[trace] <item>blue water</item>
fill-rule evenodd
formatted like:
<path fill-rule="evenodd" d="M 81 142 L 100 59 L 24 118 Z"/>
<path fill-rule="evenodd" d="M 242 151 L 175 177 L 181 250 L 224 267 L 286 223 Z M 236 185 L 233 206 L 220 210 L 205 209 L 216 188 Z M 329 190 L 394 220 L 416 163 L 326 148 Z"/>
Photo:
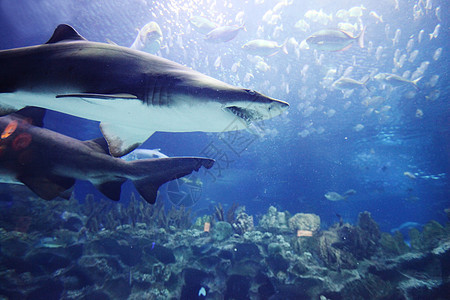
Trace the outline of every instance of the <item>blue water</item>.
<path fill-rule="evenodd" d="M 369 211 L 385 232 L 408 221 L 422 224 L 432 219 L 445 223 L 444 209 L 449 207 L 449 152 L 450 140 L 448 4 L 444 1 L 433 1 L 433 9 L 427 10 L 416 21 L 413 16 L 414 1 L 399 0 L 399 9 L 394 9 L 394 1 L 296 1 L 277 12 L 280 16 L 276 24 L 271 25 L 261 19 L 277 2 L 267 0 L 260 5 L 250 1 L 148 1 L 142 0 L 78 1 L 45 0 L 35 1 L 4 1 L 0 2 L 0 50 L 45 43 L 59 23 L 68 23 L 89 40 L 103 42 L 110 40 L 120 45 L 131 46 L 138 28 L 151 21 L 156 21 L 162 29 L 164 40 L 159 55 L 231 84 L 251 88 L 270 96 L 291 103 L 288 113 L 257 125 L 259 135 L 254 135 L 252 129 L 237 133 L 246 143 L 232 146 L 232 134 L 188 133 L 155 133 L 142 147 L 151 149 L 160 148 L 162 152 L 170 156 L 207 155 L 213 146 L 220 151 L 213 154 L 217 165 L 209 172 L 202 171 L 198 176 L 204 182 L 199 196 L 192 208 L 202 213 L 211 213 L 218 202 L 228 206 L 235 202 L 245 206 L 248 213 L 257 218 L 271 206 L 294 213 L 305 212 L 319 214 L 324 228 L 338 220 L 334 214 L 339 213 L 346 222 L 354 223 L 360 211 Z M 325 28 L 335 28 L 339 21 L 334 14 L 340 9 L 348 9 L 363 4 L 366 8 L 361 19 L 367 27 L 364 50 L 355 45 L 343 52 L 326 52 L 297 49 L 289 43 L 287 55 L 280 53 L 263 59 L 271 68 L 266 72 L 258 71 L 241 47 L 247 41 L 258 38 L 271 39 L 281 44 L 288 38 L 294 38 L 299 43 L 315 31 Z M 396 74 L 401 75 L 408 70 L 412 73 L 425 61 L 430 62 L 420 81 L 418 92 L 409 84 L 391 90 L 372 80 L 368 84 L 369 92 L 359 87 L 346 99 L 340 90 L 333 90 L 322 81 L 328 70 L 354 68 L 349 77 L 359 80 L 366 75 L 393 71 L 395 50 L 410 57 L 405 47 L 410 39 L 414 40 L 413 50 L 420 51 L 414 62 L 406 61 Z M 202 15 L 221 24 L 236 24 L 235 15 L 243 11 L 247 31 L 241 31 L 235 39 L 227 43 L 211 44 L 204 41 L 204 37 L 190 26 L 188 20 L 191 16 Z M 49 111 L 45 120 L 46 127 L 82 140 L 100 137 L 97 123 Z M 333 15 L 333 19 L 327 26 L 305 19 L 312 27 L 306 32 L 295 30 L 294 25 L 310 8 Z M 358 192 L 345 201 L 331 202 L 324 197 L 325 192 L 334 191 L 342 194 L 351 188 Z M 77 183 L 75 195 L 81 199 L 85 194 L 93 193 L 97 199 L 105 198 L 88 183 Z M 361 103 L 368 96 L 380 96 L 386 99 L 385 103 L 367 106 Z M 121 201 L 127 202 L 134 188 L 127 184 L 123 189 Z M 392 41 L 396 28 L 401 30 L 400 40 L 394 47 Z M 441 23 L 439 36 L 431 41 L 428 36 Z M 432 56 L 437 48 L 443 48 L 441 57 L 436 62 Z M 384 23 L 377 23 L 370 10 L 383 16 Z M 377 61 L 375 53 L 378 46 L 383 46 L 383 55 Z M 432 87 L 429 82 L 433 75 L 440 75 L 437 84 Z M 168 201 L 167 189 L 162 189 L 160 201 Z M 437 6 L 441 6 L 441 21 L 434 14 Z M 279 36 L 273 37 L 274 28 L 283 26 Z M 416 173 L 416 179 L 409 179 L 403 172 Z M 418 44 L 418 33 L 423 29 L 426 34 Z M 232 66 L 239 61 L 241 66 L 233 73 Z M 423 112 L 423 117 L 416 117 L 417 108 Z M 354 130 L 358 123 L 365 127 L 359 131 Z M 387 23 L 391 28 L 387 35 L 385 30 Z M 252 74 L 253 78 L 245 80 L 247 74 Z M 440 96 L 428 101 L 437 92 Z M 264 28 L 263 33 L 258 34 L 258 28 Z M 215 65 L 219 56 L 222 61 Z M 321 63 L 316 61 L 322 55 Z"/>

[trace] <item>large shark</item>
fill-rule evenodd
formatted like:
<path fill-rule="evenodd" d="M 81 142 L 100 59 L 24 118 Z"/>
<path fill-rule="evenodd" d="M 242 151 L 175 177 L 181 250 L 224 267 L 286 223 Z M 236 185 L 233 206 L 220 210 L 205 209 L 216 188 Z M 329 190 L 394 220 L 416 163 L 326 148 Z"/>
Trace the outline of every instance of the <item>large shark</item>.
<path fill-rule="evenodd" d="M 28 106 L 36 106 L 54 110 L 92 120 L 100 121 L 100 128 L 108 144 L 110 153 L 115 156 L 121 156 L 136 148 L 156 131 L 181 132 L 199 131 L 218 132 L 229 130 L 243 129 L 252 122 L 268 119 L 280 114 L 289 107 L 288 103 L 270 98 L 252 90 L 236 87 L 197 72 L 174 62 L 150 54 L 119 46 L 88 41 L 68 25 L 62 24 L 57 27 L 53 35 L 47 43 L 42 45 L 0 51 L 0 113 L 5 114 L 13 112 Z"/>
<path fill-rule="evenodd" d="M 165 182 L 185 176 L 202 167 L 211 168 L 214 161 L 206 158 L 192 157 L 171 157 L 128 161 L 110 156 L 107 152 L 106 141 L 102 138 L 86 141 L 80 141 L 41 127 L 45 110 L 41 108 L 29 107 L 15 113 L 0 118 L 0 181 L 8 183 L 23 183 L 40 197 L 49 200 L 59 196 L 67 196 L 76 179 L 87 180 L 94 184 L 99 191 L 112 200 L 120 200 L 121 186 L 128 179 L 132 181 L 140 195 L 148 202 L 153 204 L 156 199 L 158 188 Z"/>

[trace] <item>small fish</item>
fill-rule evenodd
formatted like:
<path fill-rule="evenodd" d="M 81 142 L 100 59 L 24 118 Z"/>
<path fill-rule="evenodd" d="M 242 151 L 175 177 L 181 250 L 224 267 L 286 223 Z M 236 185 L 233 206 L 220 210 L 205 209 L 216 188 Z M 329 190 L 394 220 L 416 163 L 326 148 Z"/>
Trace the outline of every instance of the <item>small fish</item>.
<path fill-rule="evenodd" d="M 419 50 L 415 49 L 417 50 L 415 50 L 411 52 L 409 57 L 408 60 L 409 62 L 413 63 L 417 57 L 419 53 Z"/>
<path fill-rule="evenodd" d="M 359 46 L 364 49 L 364 35 L 366 28 L 365 26 L 362 31 L 355 37 L 343 31 L 339 30 L 321 30 L 313 34 L 306 39 L 307 44 L 311 47 L 319 50 L 334 51 L 342 51 L 347 49 L 351 46 L 353 42 L 357 41 Z"/>
<path fill-rule="evenodd" d="M 421 29 L 418 35 L 418 43 L 422 43 L 421 42 L 423 39 L 423 37 L 425 33 L 425 32 L 422 28 L 422 31 Z"/>
<path fill-rule="evenodd" d="M 378 15 L 375 11 L 371 11 L 369 15 L 375 18 L 376 19 L 376 23 L 381 22 L 379 23 L 383 23 L 383 19 L 381 15 Z"/>
<path fill-rule="evenodd" d="M 35 248 L 60 248 L 65 247 L 68 245 L 54 237 L 44 237 L 46 238 L 41 238 L 35 246 Z"/>
<path fill-rule="evenodd" d="M 206 35 L 214 29 L 218 27 L 218 24 L 215 23 L 204 17 L 198 16 L 193 16 L 189 21 L 190 23 L 194 28 L 198 32 Z"/>
<path fill-rule="evenodd" d="M 433 55 L 433 60 L 437 61 L 441 56 L 442 52 L 442 48 L 438 48 L 438 50 L 437 48 Z"/>
<path fill-rule="evenodd" d="M 402 174 L 405 175 L 407 177 L 411 179 L 416 179 L 417 177 L 412 173 L 408 171 L 406 171 Z"/>
<path fill-rule="evenodd" d="M 432 76 L 429 81 L 428 84 L 431 87 L 435 87 L 437 84 L 440 77 L 440 76 L 436 74 Z"/>
<path fill-rule="evenodd" d="M 350 16 L 348 11 L 344 9 L 341 9 L 337 11 L 335 15 L 336 15 L 337 18 L 342 19 L 346 21 L 348 20 Z"/>
<path fill-rule="evenodd" d="M 137 36 L 130 48 L 133 49 L 150 53 L 155 55 L 159 51 L 163 40 L 163 36 L 160 26 L 155 22 L 149 22 L 142 27 L 139 31 Z"/>
<path fill-rule="evenodd" d="M 381 82 L 384 82 L 393 86 L 401 86 L 407 84 L 412 84 L 417 90 L 418 88 L 417 83 L 423 78 L 421 77 L 420 77 L 414 80 L 409 80 L 398 75 L 387 73 L 378 73 L 378 74 L 374 76 L 374 79 Z"/>
<path fill-rule="evenodd" d="M 393 45 L 394 47 L 397 43 L 398 44 L 401 34 L 401 30 L 399 29 L 397 29 L 394 35 L 394 38 L 392 39 Z"/>
<path fill-rule="evenodd" d="M 283 53 L 288 54 L 286 47 L 286 45 L 287 39 L 282 45 L 278 45 L 278 43 L 274 41 L 259 39 L 255 40 L 252 40 L 246 43 L 242 46 L 242 49 L 249 53 L 253 55 L 266 56 L 272 56 L 276 54 L 282 49 Z"/>
<path fill-rule="evenodd" d="M 355 193 L 357 192 L 353 189 L 351 189 L 347 191 L 342 195 L 336 192 L 328 192 L 324 195 L 325 197 L 326 198 L 331 201 L 337 201 L 346 200 L 349 196 L 357 194 Z"/>
<path fill-rule="evenodd" d="M 439 5 L 437 8 L 436 6 L 435 13 L 436 17 L 440 23 L 442 21 L 441 16 L 441 8 Z"/>
<path fill-rule="evenodd" d="M 206 297 L 206 293 L 207 295 L 206 290 L 204 287 L 201 287 L 198 293 L 199 298 L 201 296 Z"/>
<path fill-rule="evenodd" d="M 363 81 L 359 81 L 351 78 L 345 77 L 341 77 L 332 84 L 332 87 L 342 90 L 345 89 L 352 89 L 360 87 L 363 87 L 367 89 L 366 85 L 367 81 L 368 83 L 369 77 Z"/>
<path fill-rule="evenodd" d="M 235 38 L 241 29 L 242 30 L 246 31 L 244 24 L 240 25 L 242 26 L 233 25 L 235 26 L 223 26 L 216 28 L 212 30 L 206 35 L 205 39 L 207 42 L 216 43 L 227 42 Z"/>
<path fill-rule="evenodd" d="M 310 26 L 304 19 L 300 19 L 302 20 L 297 21 L 294 26 L 294 28 L 301 31 L 306 32 L 310 30 Z"/>
<path fill-rule="evenodd" d="M 338 24 L 338 28 L 343 31 L 348 33 L 352 33 L 352 34 L 358 30 L 358 27 L 357 23 L 352 24 L 347 22 L 339 22 Z"/>
<path fill-rule="evenodd" d="M 421 109 L 417 109 L 415 115 L 417 118 L 422 118 L 424 114 L 422 110 Z"/>
<path fill-rule="evenodd" d="M 363 10 L 367 9 L 362 5 L 361 6 L 355 7 L 350 8 L 348 12 L 350 17 L 354 17 L 358 18 L 362 16 L 363 14 Z"/>
<path fill-rule="evenodd" d="M 378 46 L 375 54 L 376 60 L 379 61 L 382 55 L 383 50 L 383 46 Z"/>
<path fill-rule="evenodd" d="M 343 196 L 336 192 L 328 192 L 324 195 L 325 197 L 325 198 L 331 201 L 337 201 L 346 200 L 347 198 L 347 196 Z"/>
<path fill-rule="evenodd" d="M 429 34 L 430 40 L 434 39 L 432 38 L 436 38 L 438 37 L 441 25 L 440 24 L 436 25 L 436 26 L 433 32 Z"/>
<path fill-rule="evenodd" d="M 411 52 L 414 46 L 414 40 L 412 37 L 408 42 L 406 47 L 406 51 L 409 53 Z"/>

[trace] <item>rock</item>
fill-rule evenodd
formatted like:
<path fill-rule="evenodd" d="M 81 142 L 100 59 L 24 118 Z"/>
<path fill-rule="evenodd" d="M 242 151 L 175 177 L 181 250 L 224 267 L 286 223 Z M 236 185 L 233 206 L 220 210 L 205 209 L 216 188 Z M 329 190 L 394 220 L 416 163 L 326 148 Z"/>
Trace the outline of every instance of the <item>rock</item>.
<path fill-rule="evenodd" d="M 395 231 L 394 236 L 393 236 L 387 233 L 382 233 L 381 236 L 380 243 L 385 253 L 391 255 L 398 255 L 403 254 L 409 251 L 409 247 L 404 243 L 404 239 L 401 233 L 397 231 L 396 233 Z"/>
<path fill-rule="evenodd" d="M 276 254 L 280 254 L 282 252 L 282 248 L 280 244 L 278 243 L 270 243 L 268 246 L 268 252 L 269 256 L 272 256 Z"/>
<path fill-rule="evenodd" d="M 286 272 L 289 266 L 289 261 L 282 256 L 282 255 L 278 253 L 267 258 L 266 259 L 267 264 L 268 264 L 271 269 L 275 274 L 279 272 L 279 271 Z"/>
<path fill-rule="evenodd" d="M 239 275 L 232 275 L 228 277 L 226 285 L 225 299 L 249 299 L 249 295 L 248 295 L 250 287 L 251 278 Z"/>
<path fill-rule="evenodd" d="M 237 216 L 232 226 L 235 232 L 241 235 L 245 233 L 246 232 L 254 230 L 253 217 L 248 215 L 244 212 L 240 212 Z"/>
<path fill-rule="evenodd" d="M 288 223 L 288 217 L 285 212 L 278 212 L 276 208 L 272 206 L 268 209 L 268 210 L 267 214 L 263 215 L 263 216 L 258 225 L 264 229 L 264 231 L 268 231 L 276 233 L 289 232 Z"/>
<path fill-rule="evenodd" d="M 53 280 L 48 279 L 38 284 L 39 287 L 28 294 L 27 299 L 39 300 L 56 299 L 60 299 L 62 293 L 64 289 L 63 285 L 60 282 Z"/>
<path fill-rule="evenodd" d="M 314 214 L 297 213 L 292 217 L 289 220 L 289 227 L 292 231 L 296 233 L 298 229 L 299 230 L 302 230 L 316 232 L 320 229 L 320 217 Z"/>
<path fill-rule="evenodd" d="M 7 238 L 9 239 L 1 240 L 0 243 L 0 253 L 2 253 L 2 255 L 11 256 L 16 256 L 20 257 L 24 255 L 27 250 L 29 246 L 28 243 L 25 242 L 20 239 L 14 238 Z"/>
<path fill-rule="evenodd" d="M 155 258 L 160 262 L 164 264 L 168 264 L 175 263 L 176 259 L 172 249 L 156 244 L 154 245 L 144 247 L 144 253 L 148 256 L 154 257 Z"/>
<path fill-rule="evenodd" d="M 212 239 L 217 242 L 223 241 L 227 239 L 233 234 L 233 230 L 231 224 L 230 224 L 226 222 L 220 221 L 215 223 L 213 228 L 212 229 Z"/>
<path fill-rule="evenodd" d="M 33 265 L 39 266 L 47 272 L 53 272 L 59 269 L 67 267 L 72 261 L 68 258 L 54 253 L 50 250 L 44 249 L 46 250 L 38 250 L 33 252 L 26 256 L 25 261 Z"/>
<path fill-rule="evenodd" d="M 258 246 L 252 243 L 243 243 L 239 244 L 236 244 L 234 248 L 234 259 L 238 261 L 246 259 L 256 261 L 260 261 L 262 257 L 259 249 Z"/>
<path fill-rule="evenodd" d="M 377 242 L 381 237 L 381 232 L 380 232 L 378 224 L 374 221 L 369 212 L 366 211 L 364 212 L 359 213 L 358 218 L 358 227 L 363 231 L 365 236 L 372 241 Z"/>

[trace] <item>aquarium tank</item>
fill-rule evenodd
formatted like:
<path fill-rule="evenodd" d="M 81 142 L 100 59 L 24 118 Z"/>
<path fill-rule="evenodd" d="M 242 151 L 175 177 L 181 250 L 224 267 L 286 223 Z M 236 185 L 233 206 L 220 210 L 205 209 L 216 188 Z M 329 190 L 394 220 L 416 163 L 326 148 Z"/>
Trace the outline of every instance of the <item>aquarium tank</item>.
<path fill-rule="evenodd" d="M 0 299 L 450 299 L 450 165 L 449 2 L 444 0 L 178 0 L 0 0 Z"/>

